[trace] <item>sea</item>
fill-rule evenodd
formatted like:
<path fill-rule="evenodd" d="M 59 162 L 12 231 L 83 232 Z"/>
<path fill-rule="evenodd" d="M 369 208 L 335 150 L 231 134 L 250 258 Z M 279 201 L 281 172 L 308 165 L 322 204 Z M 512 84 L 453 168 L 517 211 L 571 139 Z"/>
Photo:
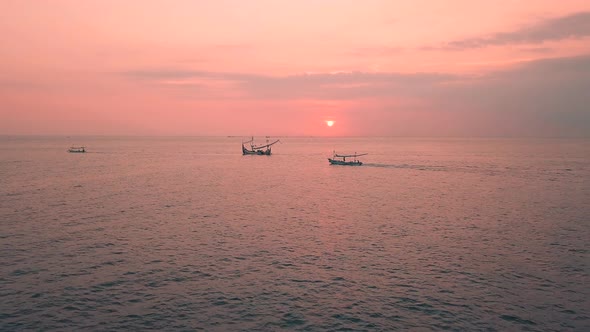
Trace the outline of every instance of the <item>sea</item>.
<path fill-rule="evenodd" d="M 1 136 L 0 141 L 0 331 L 78 331 L 285 331 L 590 331 L 590 139 L 511 138 L 281 137 L 270 156 L 242 156 L 240 137 L 58 137 Z M 334 153 L 364 153 L 362 166 L 330 166 L 327 159 Z M 66 153 L 71 145 L 84 145 L 88 153 Z"/>

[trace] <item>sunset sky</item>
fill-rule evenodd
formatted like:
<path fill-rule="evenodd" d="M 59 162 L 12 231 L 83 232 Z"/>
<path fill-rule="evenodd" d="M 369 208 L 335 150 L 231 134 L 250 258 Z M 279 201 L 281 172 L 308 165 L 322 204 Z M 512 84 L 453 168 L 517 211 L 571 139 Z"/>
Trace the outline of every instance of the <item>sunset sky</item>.
<path fill-rule="evenodd" d="M 184 135 L 455 136 L 590 136 L 590 4 L 589 0 L 481 1 L 466 0 L 364 1 L 340 0 L 266 1 L 128 0 L 72 1 L 2 0 L 0 4 L 0 135 L 27 134 L 50 135 Z"/>

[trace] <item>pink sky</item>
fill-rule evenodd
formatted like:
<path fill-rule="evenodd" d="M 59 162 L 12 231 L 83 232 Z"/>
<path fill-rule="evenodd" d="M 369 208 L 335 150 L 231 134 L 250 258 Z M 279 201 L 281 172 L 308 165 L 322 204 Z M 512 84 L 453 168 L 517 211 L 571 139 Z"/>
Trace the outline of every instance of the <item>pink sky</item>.
<path fill-rule="evenodd" d="M 105 135 L 317 135 L 474 136 L 588 136 L 590 125 L 590 7 L 589 1 L 354 1 L 350 0 L 312 1 L 201 1 L 187 0 L 149 1 L 58 1 L 1 0 L 0 4 L 0 134 Z M 327 127 L 325 120 L 335 120 L 333 127 Z"/>

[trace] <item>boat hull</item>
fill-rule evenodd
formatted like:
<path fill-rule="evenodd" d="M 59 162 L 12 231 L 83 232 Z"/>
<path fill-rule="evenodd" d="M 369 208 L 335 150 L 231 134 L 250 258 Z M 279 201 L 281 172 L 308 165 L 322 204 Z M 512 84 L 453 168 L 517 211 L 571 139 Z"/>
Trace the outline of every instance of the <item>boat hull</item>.
<path fill-rule="evenodd" d="M 345 161 L 328 158 L 329 161 L 331 165 L 336 165 L 353 166 L 361 166 L 363 163 L 360 161 Z"/>
<path fill-rule="evenodd" d="M 270 148 L 266 150 L 249 150 L 243 146 L 242 145 L 242 149 L 243 155 L 265 155 L 270 156 L 271 154 L 271 150 Z"/>

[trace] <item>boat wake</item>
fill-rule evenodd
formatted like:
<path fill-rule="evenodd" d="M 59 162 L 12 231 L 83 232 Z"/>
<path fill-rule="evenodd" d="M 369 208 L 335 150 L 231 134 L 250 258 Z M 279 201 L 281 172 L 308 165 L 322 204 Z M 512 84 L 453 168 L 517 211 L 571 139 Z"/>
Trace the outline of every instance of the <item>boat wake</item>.
<path fill-rule="evenodd" d="M 363 166 L 368 167 L 384 168 L 407 169 L 419 170 L 428 171 L 447 171 L 450 169 L 446 166 L 428 165 L 399 164 L 388 164 L 368 163 L 364 163 Z"/>

